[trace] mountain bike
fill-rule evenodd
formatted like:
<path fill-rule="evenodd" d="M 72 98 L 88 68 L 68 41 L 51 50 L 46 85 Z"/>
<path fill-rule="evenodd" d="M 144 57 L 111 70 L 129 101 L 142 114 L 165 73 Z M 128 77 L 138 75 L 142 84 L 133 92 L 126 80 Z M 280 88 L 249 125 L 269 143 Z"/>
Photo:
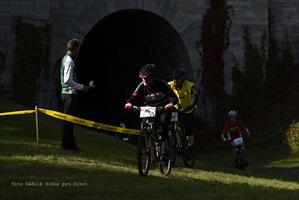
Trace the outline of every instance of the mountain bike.
<path fill-rule="evenodd" d="M 235 156 L 234 160 L 236 168 L 238 168 L 242 170 L 246 170 L 247 166 L 248 166 L 248 162 L 245 153 L 245 146 L 244 141 L 242 136 L 240 135 L 241 136 L 237 138 L 232 140 L 228 139 L 224 139 L 228 141 L 233 145 L 233 149 Z"/>
<path fill-rule="evenodd" d="M 163 107 L 151 107 L 147 106 L 141 107 L 133 106 L 133 110 L 140 112 L 140 118 L 142 118 L 141 127 L 141 133 L 139 134 L 138 141 L 137 160 L 138 158 L 138 170 L 140 175 L 144 176 L 148 175 L 151 165 L 154 165 L 158 163 L 160 172 L 168 176 L 170 175 L 172 167 L 172 161 L 171 156 L 168 150 L 169 149 L 168 140 L 166 137 L 163 141 L 161 136 L 162 130 L 161 126 L 159 124 L 159 119 L 156 119 L 156 117 L 159 113 L 163 111 Z"/>
<path fill-rule="evenodd" d="M 245 149 L 244 142 L 242 137 L 238 137 L 240 138 L 235 139 L 232 141 L 235 153 L 236 164 L 238 168 L 240 168 L 242 170 L 246 170 L 248 163 L 245 154 Z"/>
<path fill-rule="evenodd" d="M 170 133 L 169 140 L 171 143 L 171 145 L 169 145 L 175 149 L 172 158 L 173 166 L 176 161 L 176 155 L 178 154 L 182 156 L 183 158 L 184 163 L 186 167 L 193 167 L 195 163 L 195 158 L 196 160 L 195 153 L 193 147 L 189 147 L 188 144 L 188 140 L 187 136 L 186 131 L 182 125 L 179 121 L 179 111 L 175 110 L 172 113 L 170 126 Z"/>

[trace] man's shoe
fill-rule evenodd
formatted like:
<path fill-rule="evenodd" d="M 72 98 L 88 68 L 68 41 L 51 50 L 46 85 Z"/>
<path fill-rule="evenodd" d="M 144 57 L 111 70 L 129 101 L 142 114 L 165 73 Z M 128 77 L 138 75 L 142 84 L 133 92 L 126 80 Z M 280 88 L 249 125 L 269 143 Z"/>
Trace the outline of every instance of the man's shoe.
<path fill-rule="evenodd" d="M 62 145 L 61 148 L 63 150 L 69 150 L 70 148 L 70 147 L 66 145 Z"/>
<path fill-rule="evenodd" d="M 75 145 L 76 146 L 67 146 L 63 145 L 62 148 L 62 150 L 73 151 L 74 152 L 78 152 L 82 151 L 79 147 Z"/>
<path fill-rule="evenodd" d="M 71 151 L 78 152 L 82 151 L 78 146 L 74 146 L 70 148 Z"/>

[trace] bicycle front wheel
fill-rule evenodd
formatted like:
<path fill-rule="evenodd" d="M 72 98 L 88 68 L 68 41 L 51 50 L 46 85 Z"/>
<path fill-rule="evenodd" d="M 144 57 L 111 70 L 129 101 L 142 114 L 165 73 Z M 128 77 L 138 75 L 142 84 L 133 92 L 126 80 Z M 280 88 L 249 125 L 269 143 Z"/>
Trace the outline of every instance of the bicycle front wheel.
<path fill-rule="evenodd" d="M 141 132 L 138 138 L 138 149 L 137 154 L 138 164 L 138 168 L 139 174 L 142 176 L 147 176 L 150 168 L 151 160 L 151 149 L 150 140 L 147 134 Z"/>
<path fill-rule="evenodd" d="M 237 153 L 237 156 L 239 167 L 241 170 L 246 170 L 247 166 L 247 161 L 245 155 L 245 151 L 241 148 L 240 147 Z"/>
<path fill-rule="evenodd" d="M 165 176 L 169 176 L 171 172 L 173 160 L 171 155 L 170 155 L 168 143 L 169 142 L 163 142 L 161 143 L 160 157 L 159 168 L 161 173 L 167 175 Z"/>

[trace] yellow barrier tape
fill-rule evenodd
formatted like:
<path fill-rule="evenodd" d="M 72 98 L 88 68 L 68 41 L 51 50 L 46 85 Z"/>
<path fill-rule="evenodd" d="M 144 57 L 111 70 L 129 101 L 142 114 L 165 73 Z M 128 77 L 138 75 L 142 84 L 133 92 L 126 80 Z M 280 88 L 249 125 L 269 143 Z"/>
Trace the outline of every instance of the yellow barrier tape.
<path fill-rule="evenodd" d="M 68 121 L 73 123 L 82 125 L 98 129 L 100 129 L 115 132 L 129 134 L 138 135 L 140 132 L 140 130 L 125 128 L 109 125 L 104 124 L 96 122 L 89 120 L 84 119 L 66 114 L 56 111 L 40 108 L 37 110 L 45 114 L 61 120 Z"/>
<path fill-rule="evenodd" d="M 8 112 L 0 113 L 0 116 L 16 115 L 18 115 L 31 114 L 36 112 L 36 110 L 24 110 L 22 111 L 16 111 Z"/>

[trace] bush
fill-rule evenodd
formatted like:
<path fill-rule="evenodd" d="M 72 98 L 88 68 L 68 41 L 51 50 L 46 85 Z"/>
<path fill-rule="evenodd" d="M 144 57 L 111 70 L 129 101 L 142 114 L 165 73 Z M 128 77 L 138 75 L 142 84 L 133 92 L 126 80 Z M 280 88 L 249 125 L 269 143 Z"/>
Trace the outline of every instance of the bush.
<path fill-rule="evenodd" d="M 286 133 L 286 136 L 287 142 L 289 146 L 292 151 L 293 152 L 295 153 L 299 151 L 299 122 L 293 122 L 290 126 Z"/>

